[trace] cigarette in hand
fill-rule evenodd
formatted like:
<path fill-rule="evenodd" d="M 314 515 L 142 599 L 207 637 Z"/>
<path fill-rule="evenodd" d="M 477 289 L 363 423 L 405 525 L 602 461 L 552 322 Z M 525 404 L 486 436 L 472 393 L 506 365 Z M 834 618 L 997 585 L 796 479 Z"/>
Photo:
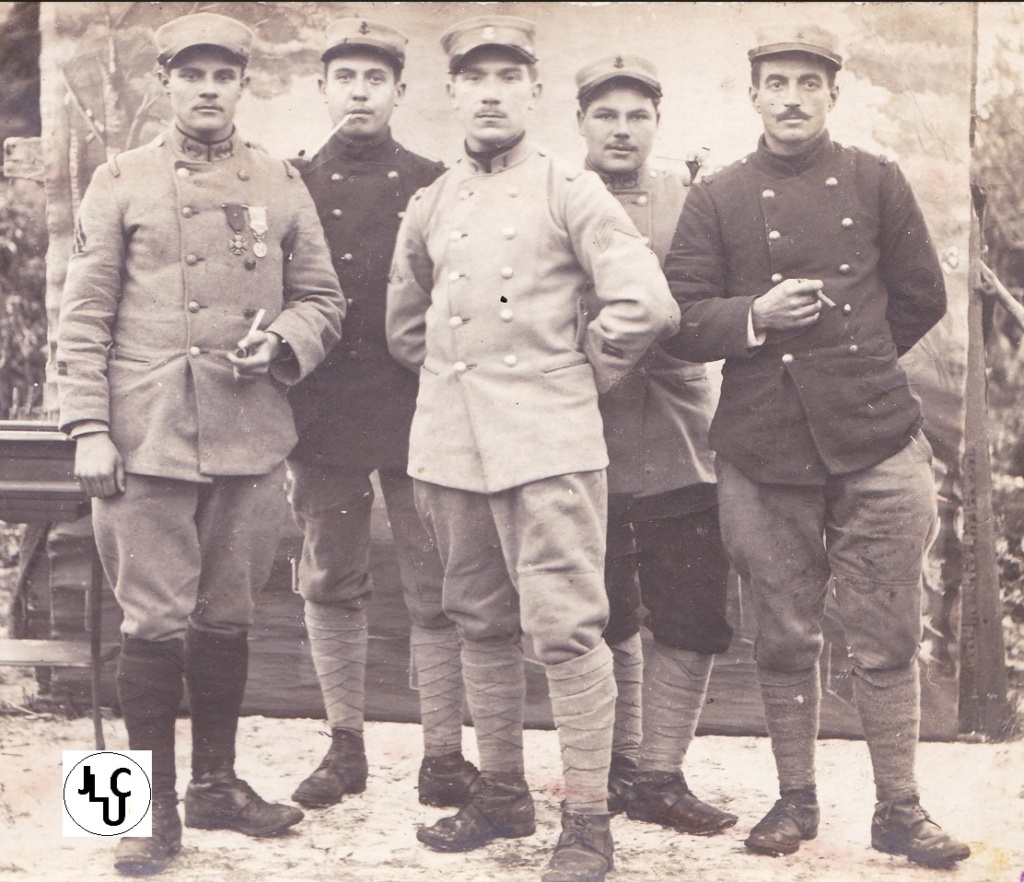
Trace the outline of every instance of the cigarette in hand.
<path fill-rule="evenodd" d="M 265 309 L 262 308 L 257 311 L 252 323 L 246 336 L 250 335 L 259 329 L 260 324 L 264 318 L 266 313 Z M 250 353 L 248 349 L 244 347 L 237 347 L 235 354 L 237 358 L 244 358 L 248 357 Z"/>
<path fill-rule="evenodd" d="M 817 297 L 822 303 L 826 305 L 830 308 L 836 308 L 836 303 L 826 295 L 824 294 L 823 290 L 820 289 L 815 292 Z"/>

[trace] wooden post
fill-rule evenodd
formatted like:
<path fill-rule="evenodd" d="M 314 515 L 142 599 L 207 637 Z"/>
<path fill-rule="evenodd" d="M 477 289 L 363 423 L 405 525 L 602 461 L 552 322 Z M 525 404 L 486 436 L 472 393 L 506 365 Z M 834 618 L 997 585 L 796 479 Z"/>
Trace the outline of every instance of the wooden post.
<path fill-rule="evenodd" d="M 961 734 L 975 732 L 996 738 L 1003 734 L 1008 716 L 1007 689 L 1000 590 L 996 560 L 990 452 L 987 419 L 988 395 L 982 297 L 973 283 L 969 292 L 965 433 L 965 447 L 963 461 L 963 503 L 964 507 L 963 572 L 961 588 L 961 611 L 959 705 L 958 721 Z M 970 238 L 971 261 L 979 261 L 982 243 L 979 218 L 973 214 Z M 973 123 L 975 98 L 978 18 L 974 3 L 972 107 L 971 148 L 974 141 Z"/>

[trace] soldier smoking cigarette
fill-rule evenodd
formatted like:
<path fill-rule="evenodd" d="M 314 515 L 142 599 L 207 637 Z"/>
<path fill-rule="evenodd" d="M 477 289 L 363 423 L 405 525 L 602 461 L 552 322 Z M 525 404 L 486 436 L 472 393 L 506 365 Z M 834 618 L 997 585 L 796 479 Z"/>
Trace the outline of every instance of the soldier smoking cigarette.
<path fill-rule="evenodd" d="M 250 335 L 258 329 L 260 324 L 265 316 L 266 310 L 261 307 L 257 312 L 246 336 Z M 237 347 L 235 354 L 239 358 L 244 358 L 248 357 L 250 353 L 247 347 Z"/>
<path fill-rule="evenodd" d="M 817 297 L 822 303 L 826 305 L 830 308 L 836 308 L 836 303 L 826 295 L 820 289 L 815 292 Z"/>

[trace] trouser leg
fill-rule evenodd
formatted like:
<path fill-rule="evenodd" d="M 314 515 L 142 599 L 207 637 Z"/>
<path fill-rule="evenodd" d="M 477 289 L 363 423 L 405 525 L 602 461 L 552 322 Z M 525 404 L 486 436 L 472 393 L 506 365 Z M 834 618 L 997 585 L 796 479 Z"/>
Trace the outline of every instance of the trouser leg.
<path fill-rule="evenodd" d="M 311 655 L 321 689 L 328 721 L 333 730 L 347 730 L 361 737 L 364 728 L 365 674 L 368 645 L 368 625 L 366 609 L 373 587 L 369 571 L 370 529 L 373 493 L 367 470 L 292 461 L 294 515 L 304 534 L 298 574 L 299 591 L 304 600 L 305 620 Z"/>
<path fill-rule="evenodd" d="M 717 463 L 722 534 L 725 547 L 736 568 L 750 589 L 758 626 L 755 648 L 755 660 L 781 791 L 814 787 L 814 748 L 819 726 L 820 690 L 817 661 L 824 643 L 820 625 L 824 612 L 829 570 L 823 539 L 826 507 L 824 488 L 765 485 L 751 481 L 721 457 Z"/>
<path fill-rule="evenodd" d="M 398 558 L 405 603 L 412 621 L 410 636 L 411 678 L 413 687 L 418 689 L 425 757 L 440 757 L 461 751 L 465 695 L 461 665 L 461 648 L 455 624 L 442 610 L 442 596 L 444 573 L 439 552 L 416 512 L 412 480 L 404 472 L 381 469 L 379 475 Z"/>
<path fill-rule="evenodd" d="M 930 445 L 920 432 L 901 452 L 875 466 L 832 482 L 827 537 L 837 602 L 854 666 L 855 698 L 872 760 L 879 802 L 917 795 L 914 767 L 920 720 L 920 690 L 917 655 L 921 632 L 921 582 L 924 557 L 935 530 L 936 504 Z"/>
<path fill-rule="evenodd" d="M 467 701 L 473 718 L 482 775 L 523 775 L 522 725 L 526 691 L 517 594 L 509 574 L 488 496 L 416 481 L 414 486 L 416 503 L 426 529 L 438 549 L 444 570 L 442 600 L 445 613 L 456 623 L 461 641 L 461 663 Z"/>

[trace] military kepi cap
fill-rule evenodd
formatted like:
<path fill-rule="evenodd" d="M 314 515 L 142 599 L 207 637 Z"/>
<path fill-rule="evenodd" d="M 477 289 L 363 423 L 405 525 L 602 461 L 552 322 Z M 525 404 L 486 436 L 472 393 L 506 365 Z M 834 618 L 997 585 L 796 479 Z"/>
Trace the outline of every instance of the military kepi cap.
<path fill-rule="evenodd" d="M 490 15 L 466 19 L 450 27 L 441 37 L 441 44 L 449 59 L 449 70 L 453 73 L 458 71 L 461 61 L 469 52 L 484 46 L 497 46 L 510 50 L 528 64 L 536 63 L 535 44 L 535 26 L 533 22 L 519 17 L 499 15 Z"/>
<path fill-rule="evenodd" d="M 842 67 L 842 58 L 838 50 L 838 39 L 833 33 L 817 25 L 777 25 L 760 29 L 756 35 L 756 46 L 748 51 L 748 55 L 751 62 L 766 56 L 787 52 L 802 52 L 817 56 L 838 69 Z"/>
<path fill-rule="evenodd" d="M 658 71 L 654 64 L 642 56 L 627 54 L 618 54 L 595 61 L 581 68 L 575 75 L 578 99 L 583 100 L 598 87 L 609 81 L 617 79 L 625 79 L 633 81 L 657 98 L 662 97 L 662 91 Z"/>
<path fill-rule="evenodd" d="M 248 62 L 254 38 L 253 32 L 244 24 L 236 19 L 214 13 L 202 12 L 179 17 L 166 23 L 156 30 L 154 37 L 160 64 L 168 65 L 178 53 L 193 46 L 206 45 L 219 47 L 238 57 L 244 63 Z"/>
<path fill-rule="evenodd" d="M 400 70 L 405 66 L 405 49 L 408 43 L 408 37 L 397 29 L 385 24 L 360 18 L 342 18 L 332 22 L 327 26 L 325 48 L 320 60 L 325 62 L 354 50 L 361 49 L 370 49 L 385 56 Z"/>

